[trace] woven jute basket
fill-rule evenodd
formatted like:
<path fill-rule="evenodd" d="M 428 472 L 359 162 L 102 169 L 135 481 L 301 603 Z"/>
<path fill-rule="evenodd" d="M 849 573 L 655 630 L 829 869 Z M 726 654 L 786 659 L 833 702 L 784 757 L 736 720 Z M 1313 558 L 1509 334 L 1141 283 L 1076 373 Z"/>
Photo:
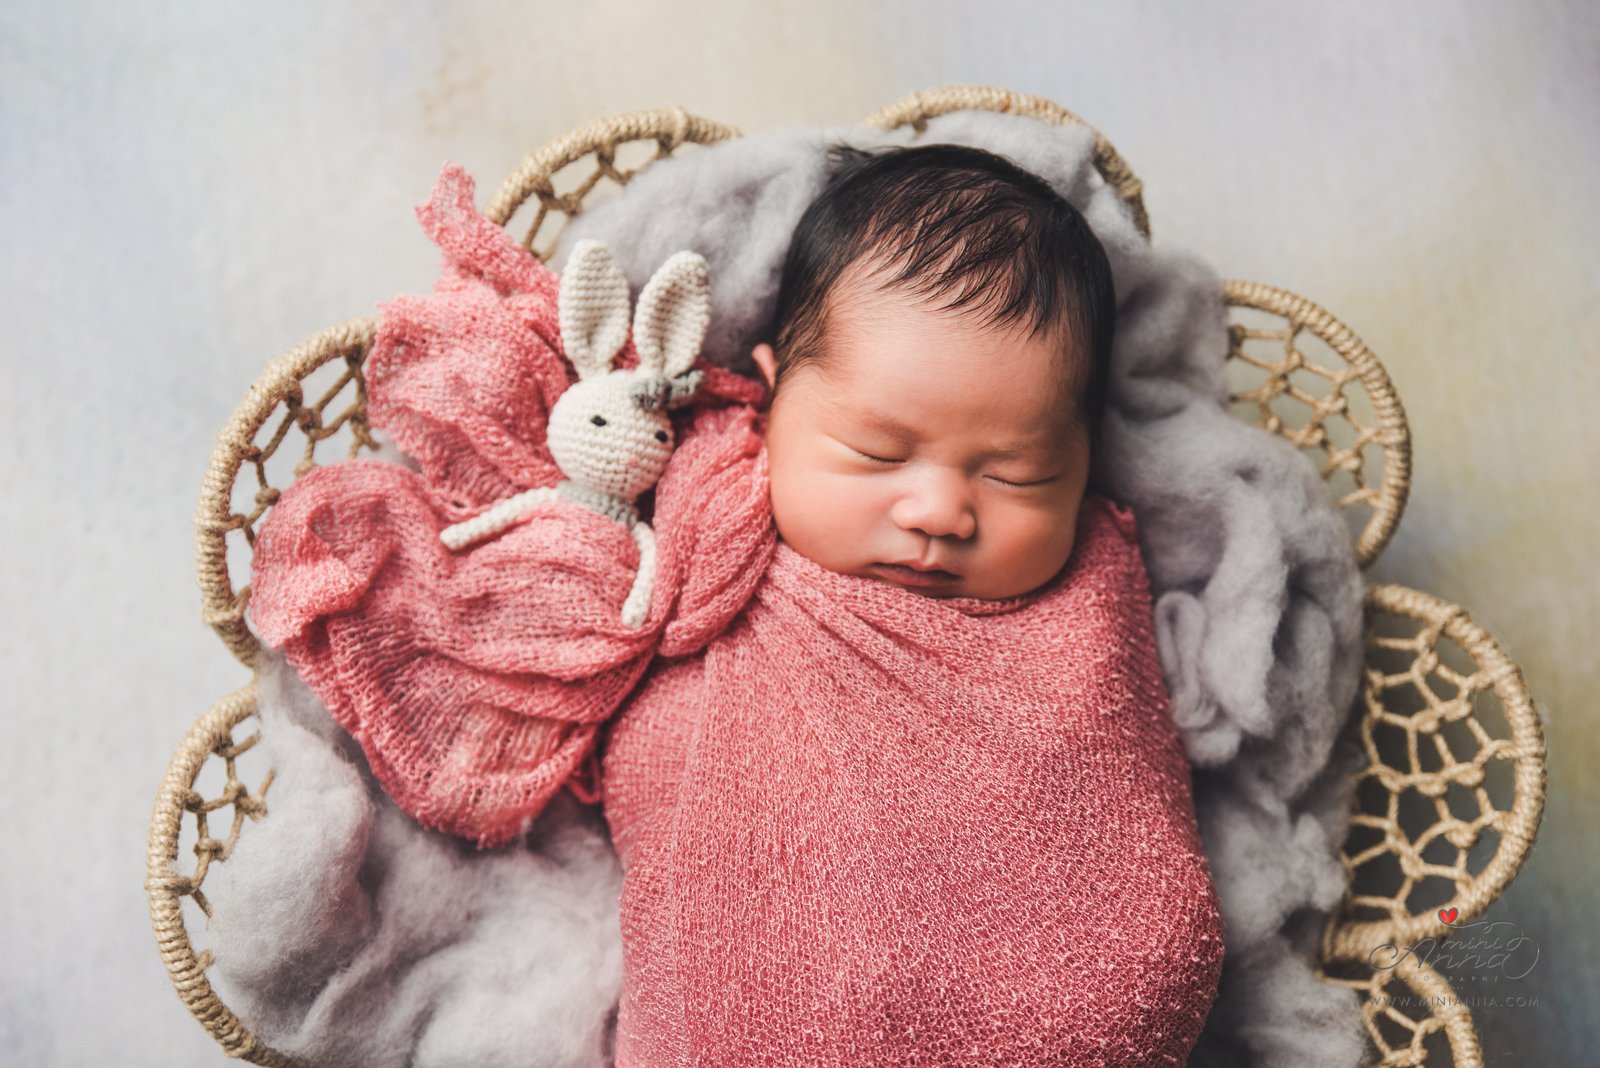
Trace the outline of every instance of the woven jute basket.
<path fill-rule="evenodd" d="M 1365 685 L 1349 729 L 1365 753 L 1351 831 L 1342 853 L 1351 888 L 1320 943 L 1323 977 L 1364 994 L 1364 1021 L 1382 1065 L 1482 1065 L 1471 1013 L 1444 977 L 1413 954 L 1397 968 L 1369 964 L 1376 947 L 1410 945 L 1448 932 L 1439 910 L 1455 908 L 1457 926 L 1481 915 L 1515 876 L 1536 835 L 1545 792 L 1545 750 L 1537 717 L 1518 668 L 1463 608 L 1399 585 L 1368 586 Z M 1351 330 L 1310 300 L 1268 285 L 1232 280 L 1226 284 L 1235 414 L 1293 442 L 1318 465 L 1346 516 L 1363 567 L 1378 557 L 1400 520 L 1410 483 L 1410 439 L 1402 405 L 1381 363 Z M 206 472 L 196 517 L 203 620 L 251 671 L 261 646 L 246 624 L 248 556 L 261 520 L 283 487 L 317 463 L 376 448 L 367 419 L 363 362 L 374 339 L 374 321 L 357 317 L 312 336 L 268 365 L 222 429 Z M 210 909 L 202 887 L 211 866 L 226 862 L 248 825 L 269 817 L 270 768 L 251 769 L 257 691 L 254 680 L 201 715 L 179 744 L 158 791 L 150 828 L 146 885 L 157 944 L 180 998 L 228 1054 L 260 1064 L 291 1063 L 266 1045 L 222 1002 L 206 976 L 213 959 L 195 940 Z M 551 253 L 567 220 L 656 161 L 681 150 L 739 136 L 737 130 L 673 107 L 605 119 L 575 131 L 530 155 L 502 184 L 486 210 L 496 222 L 521 229 L 524 244 L 542 259 Z M 1080 124 L 1080 118 L 1046 99 L 994 88 L 950 87 L 912 94 L 866 117 L 869 125 L 921 129 L 929 119 L 961 108 L 1006 112 L 1053 124 Z M 1148 236 L 1141 182 L 1105 137 L 1096 134 L 1095 162 Z"/>

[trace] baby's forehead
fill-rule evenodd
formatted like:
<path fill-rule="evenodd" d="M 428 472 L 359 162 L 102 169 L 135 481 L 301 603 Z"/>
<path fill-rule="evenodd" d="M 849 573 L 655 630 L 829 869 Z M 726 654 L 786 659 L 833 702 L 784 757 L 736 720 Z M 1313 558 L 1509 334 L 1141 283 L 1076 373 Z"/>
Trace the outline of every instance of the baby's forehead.
<path fill-rule="evenodd" d="M 967 339 L 977 332 L 989 341 L 982 351 L 974 354 L 972 371 L 977 374 L 1007 373 L 984 366 L 984 356 L 999 351 L 1027 350 L 1029 363 L 1047 368 L 1051 388 L 1048 397 L 1039 397 L 1037 388 L 1021 388 L 1004 396 L 1012 413 L 1029 413 L 1041 407 L 1076 406 L 1086 391 L 1092 361 L 1070 319 L 1041 327 L 1022 321 L 997 321 L 995 310 L 978 299 L 952 309 L 941 298 L 909 293 L 863 279 L 840 279 L 840 300 L 828 302 L 820 319 L 820 366 L 837 385 L 845 381 L 870 377 L 886 351 L 886 344 L 910 333 L 922 350 L 932 355 L 941 352 L 948 342 Z M 897 365 L 901 381 L 914 380 L 913 368 Z"/>
<path fill-rule="evenodd" d="M 907 372 L 887 353 L 867 347 L 847 355 L 839 354 L 821 364 L 809 390 L 819 405 L 811 414 L 821 424 L 906 444 L 960 440 L 992 455 L 1025 457 L 1052 454 L 1070 445 L 1079 419 L 1077 401 L 1064 390 L 1010 388 L 1009 380 L 990 377 L 968 382 Z"/>

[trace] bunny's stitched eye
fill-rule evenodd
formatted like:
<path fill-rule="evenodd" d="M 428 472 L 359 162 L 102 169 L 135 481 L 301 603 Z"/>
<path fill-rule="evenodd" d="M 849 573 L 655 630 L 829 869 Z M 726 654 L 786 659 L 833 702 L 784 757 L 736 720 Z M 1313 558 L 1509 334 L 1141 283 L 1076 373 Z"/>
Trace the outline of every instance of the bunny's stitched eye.
<path fill-rule="evenodd" d="M 592 416 L 590 421 L 594 426 L 599 427 L 607 425 L 607 420 L 602 416 L 597 414 Z"/>
<path fill-rule="evenodd" d="M 656 440 L 663 443 L 667 442 L 668 438 L 666 431 L 662 430 L 658 430 L 654 435 Z"/>

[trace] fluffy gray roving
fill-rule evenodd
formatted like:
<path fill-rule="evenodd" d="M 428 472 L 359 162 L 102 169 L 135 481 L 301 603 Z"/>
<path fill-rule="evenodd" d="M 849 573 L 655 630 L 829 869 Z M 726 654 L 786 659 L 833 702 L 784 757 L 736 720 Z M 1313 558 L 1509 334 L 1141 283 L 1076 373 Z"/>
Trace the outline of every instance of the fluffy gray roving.
<path fill-rule="evenodd" d="M 599 812 L 563 793 L 545 810 L 521 847 L 480 854 L 471 843 L 422 829 L 389 801 L 367 769 L 360 751 L 281 656 L 265 654 L 259 664 L 261 743 L 275 770 L 267 818 L 248 827 L 229 862 L 213 868 L 205 887 L 214 911 L 206 938 L 218 961 L 211 971 L 225 1000 L 261 1039 L 307 1064 L 383 1068 L 500 1065 L 588 1068 L 609 1064 L 615 1003 L 620 995 L 622 957 L 617 915 L 622 873 Z"/>
<path fill-rule="evenodd" d="M 794 225 L 825 179 L 825 146 L 955 142 L 994 150 L 1047 179 L 1084 213 L 1108 251 L 1118 291 L 1118 329 L 1102 449 L 1094 460 L 1097 484 L 1137 513 L 1155 598 L 1157 638 L 1178 724 L 1195 767 L 1198 817 L 1224 912 L 1226 955 L 1221 991 L 1193 1064 L 1359 1065 L 1367 1052 L 1354 993 L 1318 980 L 1313 970 L 1314 929 L 1345 889 L 1336 851 L 1345 831 L 1351 765 L 1334 743 L 1360 682 L 1362 582 L 1345 525 L 1312 466 L 1282 439 L 1241 423 L 1227 411 L 1225 311 L 1218 277 L 1194 257 L 1147 244 L 1091 163 L 1092 133 L 1003 114 L 960 112 L 931 121 L 922 135 L 852 128 L 777 132 L 698 149 L 652 166 L 616 198 L 574 219 L 561 250 L 585 236 L 607 243 L 636 290 L 673 251 L 695 249 L 709 260 L 714 314 L 704 353 L 710 360 L 748 372 L 751 345 L 768 339 L 781 261 Z M 218 972 L 243 1019 L 277 1047 L 328 1062 L 600 1064 L 607 1011 L 618 987 L 617 868 L 593 813 L 565 803 L 542 819 L 528 845 L 485 855 L 414 827 L 380 796 L 354 749 L 281 663 L 263 681 L 263 734 L 280 771 L 269 819 L 247 831 L 235 856 L 208 880 Z"/>

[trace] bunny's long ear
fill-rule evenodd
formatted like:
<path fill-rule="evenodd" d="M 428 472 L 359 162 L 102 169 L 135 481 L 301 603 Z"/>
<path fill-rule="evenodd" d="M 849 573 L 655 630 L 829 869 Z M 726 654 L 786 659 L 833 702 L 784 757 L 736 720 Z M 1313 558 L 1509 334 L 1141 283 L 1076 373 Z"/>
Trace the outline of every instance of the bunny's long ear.
<path fill-rule="evenodd" d="M 575 244 L 561 277 L 558 307 L 560 334 L 565 352 L 583 380 L 607 373 L 613 358 L 626 342 L 628 330 L 629 294 L 626 278 L 605 246 L 591 239 L 584 239 Z"/>
<path fill-rule="evenodd" d="M 687 372 L 701 349 L 710 321 L 710 292 L 708 266 L 703 256 L 690 251 L 680 251 L 672 256 L 652 275 L 641 293 L 634 319 L 634 339 L 642 369 L 652 370 L 671 378 Z"/>

